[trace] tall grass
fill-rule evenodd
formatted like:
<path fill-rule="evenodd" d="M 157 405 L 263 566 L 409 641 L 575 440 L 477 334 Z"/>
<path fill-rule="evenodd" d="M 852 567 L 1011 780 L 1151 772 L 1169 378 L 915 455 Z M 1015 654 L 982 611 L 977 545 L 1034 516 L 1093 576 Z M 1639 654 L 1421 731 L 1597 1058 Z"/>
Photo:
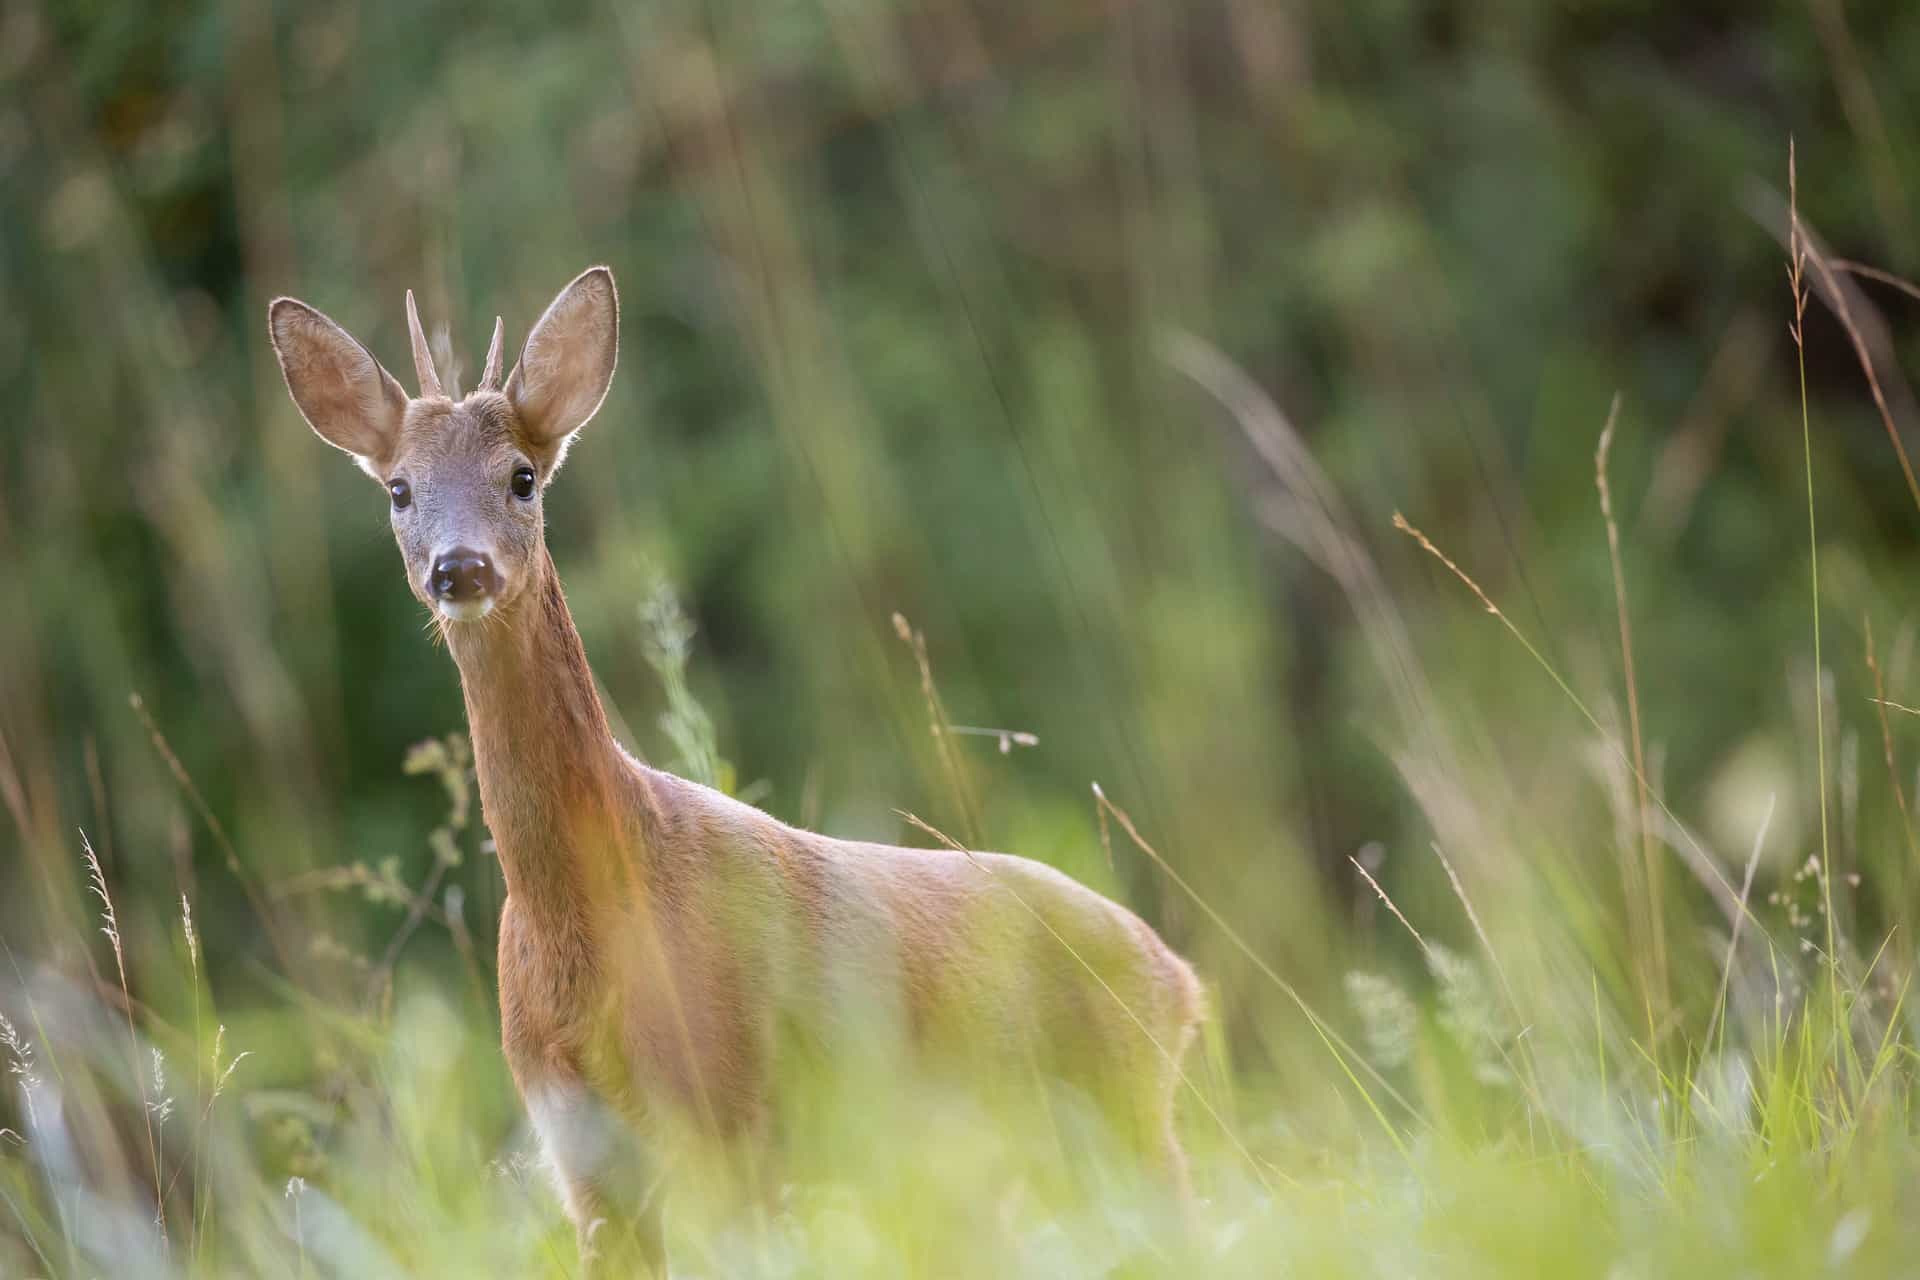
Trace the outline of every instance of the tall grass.
<path fill-rule="evenodd" d="M 1008 1132 L 959 1096 L 853 1088 L 830 1072 L 806 1084 L 804 1140 L 788 1148 L 773 1213 L 746 1214 L 693 1167 L 680 1170 L 669 1226 L 672 1255 L 688 1274 L 954 1274 L 1091 1274 L 1188 1271 L 1251 1276 L 1301 1268 L 1319 1274 L 1800 1274 L 1809 1268 L 1896 1275 L 1919 1238 L 1903 1205 L 1920 1171 L 1906 979 L 1841 931 L 1824 858 L 1811 860 L 1824 946 L 1759 917 L 1750 905 L 1766 820 L 1735 886 L 1625 745 L 1467 569 L 1398 517 L 1554 689 L 1591 747 L 1627 770 L 1665 822 L 1662 845 L 1696 877 L 1687 908 L 1721 920 L 1725 941 L 1675 953 L 1675 1013 L 1654 1025 L 1635 953 L 1664 919 L 1630 900 L 1647 887 L 1623 860 L 1617 912 L 1585 902 L 1577 863 L 1552 861 L 1512 884 L 1528 835 L 1563 828 L 1541 797 L 1504 789 L 1459 742 L 1461 724 L 1426 724 L 1446 785 L 1406 768 L 1444 841 L 1468 832 L 1514 842 L 1514 852 L 1478 849 L 1462 869 L 1434 847 L 1454 899 L 1404 907 L 1362 862 L 1353 864 L 1423 959 L 1424 980 L 1387 966 L 1351 970 L 1343 1008 L 1315 1008 L 1239 931 L 1246 904 L 1210 897 L 1097 785 L 1084 834 L 1117 832 L 1200 914 L 1192 929 L 1233 949 L 1319 1039 L 1324 1096 L 1317 1106 L 1234 1060 L 1228 1035 L 1187 1082 L 1187 1132 L 1202 1198 L 1190 1233 L 1168 1234 L 1153 1185 L 1103 1148 L 1070 1097 L 1049 1099 L 1047 1126 Z M 130 974 L 112 883 L 84 837 L 78 846 L 114 970 L 87 983 L 17 955 L 1 1031 L 17 1113 L 0 1140 L 7 1268 L 17 1274 L 572 1274 L 572 1248 L 491 1044 L 490 976 L 464 922 L 462 877 L 493 875 L 474 823 L 470 756 L 457 733 L 409 751 L 404 772 L 435 783 L 445 815 L 423 838 L 431 857 L 417 882 L 394 860 L 346 863 L 275 887 L 276 897 L 355 894 L 398 915 L 389 940 L 365 954 L 321 932 L 308 945 L 358 964 L 369 998 L 325 1002 L 286 982 L 280 1000 L 233 1011 L 214 1008 L 190 901 L 181 899 L 177 947 Z M 1419 646 L 1336 498 L 1271 403 L 1189 349 L 1184 364 L 1224 398 L 1319 524 L 1290 523 L 1384 628 L 1375 651 L 1398 662 L 1414 714 L 1429 696 Z M 664 584 L 641 610 L 644 651 L 670 689 L 662 732 L 689 770 L 727 782 L 714 724 L 691 691 L 694 631 Z M 948 724 L 925 637 L 900 620 L 957 812 L 979 822 L 968 742 Z M 472 981 L 404 964 L 407 944 L 427 922 L 445 930 Z M 1552 790 L 1605 786 L 1587 755 L 1568 750 Z M 178 1107 L 166 1064 L 191 1060 L 194 1092 Z M 160 1012 L 190 995 L 191 1026 Z M 1465 930 L 1477 956 L 1435 939 Z M 172 756 L 183 790 L 198 794 L 187 765 Z"/>

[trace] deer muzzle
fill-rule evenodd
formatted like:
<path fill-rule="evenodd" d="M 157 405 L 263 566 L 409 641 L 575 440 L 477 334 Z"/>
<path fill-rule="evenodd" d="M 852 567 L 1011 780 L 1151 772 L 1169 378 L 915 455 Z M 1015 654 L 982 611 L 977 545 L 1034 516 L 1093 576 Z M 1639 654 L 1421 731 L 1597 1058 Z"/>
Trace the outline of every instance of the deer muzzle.
<path fill-rule="evenodd" d="M 428 582 L 428 593 L 444 616 L 457 620 L 466 620 L 484 615 L 493 604 L 498 584 L 492 563 L 488 555 L 463 547 L 457 547 L 435 558 Z"/>

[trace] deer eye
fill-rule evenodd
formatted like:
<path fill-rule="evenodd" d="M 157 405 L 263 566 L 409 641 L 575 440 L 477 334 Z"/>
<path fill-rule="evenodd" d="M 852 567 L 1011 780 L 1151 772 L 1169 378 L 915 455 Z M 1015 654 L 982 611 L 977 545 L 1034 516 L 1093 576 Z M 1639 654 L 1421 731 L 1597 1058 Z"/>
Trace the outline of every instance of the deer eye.
<path fill-rule="evenodd" d="M 389 483 L 388 487 L 394 510 L 404 510 L 411 505 L 412 498 L 410 486 L 405 479 L 395 479 Z"/>
<path fill-rule="evenodd" d="M 511 477 L 511 490 L 514 496 L 523 500 L 530 500 L 535 493 L 536 476 L 531 467 L 523 464 L 514 470 Z"/>

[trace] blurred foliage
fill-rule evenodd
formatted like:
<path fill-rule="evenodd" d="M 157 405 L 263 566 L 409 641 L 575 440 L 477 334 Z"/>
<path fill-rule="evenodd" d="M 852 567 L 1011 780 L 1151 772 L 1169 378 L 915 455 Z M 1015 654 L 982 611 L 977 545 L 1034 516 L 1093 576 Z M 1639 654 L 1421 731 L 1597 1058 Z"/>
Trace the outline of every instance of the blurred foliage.
<path fill-rule="evenodd" d="M 1233 418 L 1163 358 L 1172 335 L 1195 334 L 1235 359 L 1301 428 L 1393 590 L 1451 741 L 1539 823 L 1449 851 L 1484 893 L 1550 877 L 1613 999 L 1636 1009 L 1619 922 L 1631 909 L 1614 869 L 1634 823 L 1617 762 L 1445 571 L 1389 528 L 1400 509 L 1464 564 L 1617 732 L 1627 713 L 1593 448 L 1613 394 L 1624 397 L 1612 464 L 1651 773 L 1735 880 L 1772 797 L 1763 897 L 1818 847 L 1804 476 L 1782 244 L 1787 138 L 1797 139 L 1801 211 L 1834 254 L 1917 273 L 1920 9 L 1904 3 L 1269 3 L 1251 0 L 751 4 L 0 1 L 0 733 L 0 927 L 18 950 L 77 972 L 90 929 L 74 828 L 87 829 L 121 892 L 128 947 L 165 957 L 182 892 L 234 992 L 351 988 L 394 935 L 396 902 L 287 890 L 356 865 L 400 899 L 448 862 L 440 797 L 400 770 L 411 744 L 463 727 L 456 675 L 400 580 L 378 492 L 304 428 L 265 343 L 265 302 L 287 292 L 320 306 L 403 370 L 402 290 L 412 286 L 470 378 L 496 311 L 516 344 L 554 289 L 591 261 L 613 265 L 625 299 L 621 374 L 549 498 L 550 542 L 617 725 L 643 757 L 731 781 L 779 816 L 842 835 L 910 840 L 896 809 L 956 823 L 894 610 L 920 628 L 956 722 L 1038 735 L 1031 751 L 966 738 L 989 843 L 1049 860 L 1141 906 L 1217 982 L 1235 1055 L 1284 1070 L 1307 1042 L 1238 953 L 1124 841 L 1103 857 L 1088 784 L 1096 779 L 1279 972 L 1336 1003 L 1357 952 L 1410 955 L 1347 863 L 1363 849 L 1410 916 L 1471 947 L 1428 842 L 1448 836 L 1408 779 L 1409 734 L 1342 591 L 1268 524 L 1277 484 Z M 1863 625 L 1873 622 L 1889 698 L 1914 703 L 1914 508 L 1846 337 L 1816 303 L 1807 349 L 1825 596 L 1837 873 L 1862 952 L 1896 920 L 1913 877 L 1872 704 Z M 1902 433 L 1920 421 L 1899 369 L 1915 357 L 1909 299 L 1871 284 L 1856 296 Z M 455 868 L 483 964 L 498 875 L 472 855 Z M 691 632 L 660 646 L 660 581 L 678 584 Z M 1663 851 L 1677 921 L 1710 901 Z M 1714 970 L 1718 954 L 1673 925 L 1683 964 Z M 1911 761 L 1916 734 L 1895 717 L 1896 758 Z"/>

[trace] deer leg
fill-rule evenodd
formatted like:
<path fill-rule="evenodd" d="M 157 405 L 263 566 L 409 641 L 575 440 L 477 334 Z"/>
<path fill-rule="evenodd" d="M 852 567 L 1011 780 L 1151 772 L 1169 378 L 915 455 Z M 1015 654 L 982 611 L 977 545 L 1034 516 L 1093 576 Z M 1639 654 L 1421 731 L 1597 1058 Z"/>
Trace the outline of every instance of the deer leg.
<path fill-rule="evenodd" d="M 663 1198 L 658 1169 L 626 1119 L 580 1083 L 549 1081 L 527 1091 L 526 1104 L 546 1156 L 554 1170 L 589 1276 L 666 1276 L 662 1223 Z"/>
<path fill-rule="evenodd" d="M 588 1182 L 569 1184 L 565 1193 L 576 1228 L 576 1239 L 584 1272 L 588 1277 L 626 1280 L 630 1277 L 664 1277 L 668 1275 L 663 1243 L 662 1205 L 657 1194 L 635 1210 L 629 1205 L 615 1203 L 602 1188 Z"/>

